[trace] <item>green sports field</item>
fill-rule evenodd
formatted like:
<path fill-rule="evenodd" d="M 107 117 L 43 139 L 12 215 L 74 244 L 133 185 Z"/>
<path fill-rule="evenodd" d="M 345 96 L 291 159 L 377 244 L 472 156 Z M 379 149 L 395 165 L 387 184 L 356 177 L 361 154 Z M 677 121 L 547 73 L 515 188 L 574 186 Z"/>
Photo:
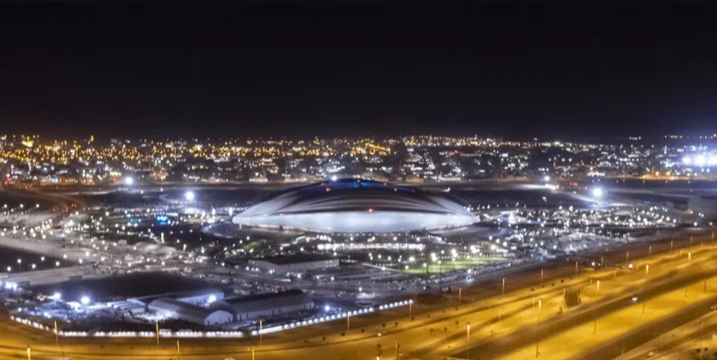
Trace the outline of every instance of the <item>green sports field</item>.
<path fill-rule="evenodd" d="M 427 270 L 423 266 L 423 262 L 418 261 L 415 263 L 409 265 L 409 269 L 402 269 L 405 273 L 414 274 L 424 274 L 427 272 L 430 274 L 435 274 L 441 272 L 447 272 L 456 269 L 466 269 L 475 266 L 489 263 L 506 261 L 508 259 L 501 257 L 474 257 L 470 258 L 461 258 L 454 260 L 442 260 L 442 264 L 431 263 L 427 266 Z"/>

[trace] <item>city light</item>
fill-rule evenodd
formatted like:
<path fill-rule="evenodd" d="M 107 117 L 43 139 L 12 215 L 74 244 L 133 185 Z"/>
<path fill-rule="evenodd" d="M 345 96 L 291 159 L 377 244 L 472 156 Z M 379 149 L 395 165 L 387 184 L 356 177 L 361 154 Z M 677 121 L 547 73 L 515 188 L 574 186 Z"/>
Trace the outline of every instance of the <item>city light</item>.
<path fill-rule="evenodd" d="M 713 155 L 698 154 L 690 156 L 684 156 L 682 159 L 682 163 L 685 165 L 693 165 L 698 167 L 711 166 L 717 166 L 717 155 L 711 154 Z"/>
<path fill-rule="evenodd" d="M 87 296 L 82 296 L 81 300 L 80 301 L 82 305 L 88 305 L 90 302 L 91 301 L 89 297 Z"/>
<path fill-rule="evenodd" d="M 52 300 L 57 301 L 61 300 L 61 293 L 57 292 L 55 292 L 51 297 Z"/>
<path fill-rule="evenodd" d="M 195 195 L 193 191 L 187 191 L 184 196 L 186 201 L 192 202 L 195 198 Z"/>
<path fill-rule="evenodd" d="M 604 192 L 602 188 L 598 187 L 594 188 L 593 188 L 591 192 L 593 196 L 597 198 L 601 198 L 604 194 Z"/>
<path fill-rule="evenodd" d="M 124 181 L 125 185 L 130 186 L 134 184 L 134 179 L 132 177 L 128 176 L 124 178 Z"/>
<path fill-rule="evenodd" d="M 696 155 L 694 158 L 694 162 L 696 166 L 700 166 L 701 167 L 705 165 L 706 164 L 706 160 L 705 156 L 700 154 L 701 155 Z"/>
<path fill-rule="evenodd" d="M 215 295 L 210 295 L 207 300 L 207 303 L 210 304 L 211 304 L 217 301 L 217 299 Z"/>

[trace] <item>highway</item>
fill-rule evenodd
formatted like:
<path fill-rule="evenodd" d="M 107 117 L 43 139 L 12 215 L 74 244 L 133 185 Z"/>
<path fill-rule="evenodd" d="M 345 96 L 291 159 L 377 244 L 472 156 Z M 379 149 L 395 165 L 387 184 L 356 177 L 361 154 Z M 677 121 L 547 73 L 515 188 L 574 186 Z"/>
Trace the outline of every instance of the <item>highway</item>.
<path fill-rule="evenodd" d="M 657 336 L 653 336 L 652 339 L 618 357 L 621 360 L 633 360 L 649 358 L 666 360 L 669 359 L 692 358 L 696 349 L 701 349 L 702 353 L 706 347 L 707 349 L 706 353 L 713 357 L 716 349 L 713 335 L 717 330 L 717 313 L 710 307 L 711 311 L 707 314 Z"/>
<path fill-rule="evenodd" d="M 611 358 L 620 355 L 623 350 L 648 340 L 655 334 L 679 325 L 708 311 L 715 302 L 715 291 L 704 292 L 702 280 L 682 288 L 671 291 L 636 302 L 625 299 L 623 303 L 632 304 L 602 316 L 598 315 L 569 328 L 549 338 L 544 338 L 522 347 L 517 351 L 500 356 L 501 359 L 525 359 L 529 358 L 552 359 L 582 359 L 587 360 Z M 708 282 L 715 284 L 717 277 L 711 277 Z"/>

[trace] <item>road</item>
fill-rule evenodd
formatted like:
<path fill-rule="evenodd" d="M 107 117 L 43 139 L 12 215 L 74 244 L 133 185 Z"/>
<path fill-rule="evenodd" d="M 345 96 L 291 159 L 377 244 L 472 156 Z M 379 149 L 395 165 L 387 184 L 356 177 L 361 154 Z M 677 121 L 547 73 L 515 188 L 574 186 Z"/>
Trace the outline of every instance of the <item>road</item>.
<path fill-rule="evenodd" d="M 711 309 L 708 314 L 691 321 L 683 325 L 664 333 L 658 334 L 654 332 L 655 336 L 649 341 L 618 357 L 619 360 L 633 360 L 650 358 L 663 360 L 672 359 L 693 359 L 697 348 L 702 350 L 700 352 L 705 353 L 704 349 L 707 348 L 708 359 L 714 358 L 714 353 L 716 349 L 714 335 L 717 330 L 717 313 Z"/>
<path fill-rule="evenodd" d="M 702 280 L 682 288 L 651 297 L 646 301 L 631 302 L 629 298 L 621 301 L 631 305 L 603 316 L 594 316 L 592 321 L 584 321 L 556 335 L 522 347 L 518 350 L 499 357 L 503 359 L 527 359 L 531 358 L 550 359 L 572 359 L 593 360 L 611 358 L 619 355 L 626 348 L 634 347 L 650 339 L 651 333 L 677 326 L 710 310 L 716 299 L 714 291 L 704 292 Z M 717 284 L 717 276 L 709 279 L 710 283 Z"/>

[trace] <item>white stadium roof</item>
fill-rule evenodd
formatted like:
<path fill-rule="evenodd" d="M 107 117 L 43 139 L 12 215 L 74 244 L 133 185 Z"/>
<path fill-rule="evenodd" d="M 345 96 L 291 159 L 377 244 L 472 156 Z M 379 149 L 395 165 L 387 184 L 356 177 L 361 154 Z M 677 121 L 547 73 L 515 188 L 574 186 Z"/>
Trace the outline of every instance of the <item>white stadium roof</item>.
<path fill-rule="evenodd" d="M 451 227 L 472 224 L 476 218 L 461 205 L 439 194 L 372 181 L 349 179 L 319 183 L 289 190 L 251 207 L 233 218 L 233 222 L 237 224 L 265 227 L 282 227 L 334 233 L 370 233 L 403 232 L 425 229 Z"/>

